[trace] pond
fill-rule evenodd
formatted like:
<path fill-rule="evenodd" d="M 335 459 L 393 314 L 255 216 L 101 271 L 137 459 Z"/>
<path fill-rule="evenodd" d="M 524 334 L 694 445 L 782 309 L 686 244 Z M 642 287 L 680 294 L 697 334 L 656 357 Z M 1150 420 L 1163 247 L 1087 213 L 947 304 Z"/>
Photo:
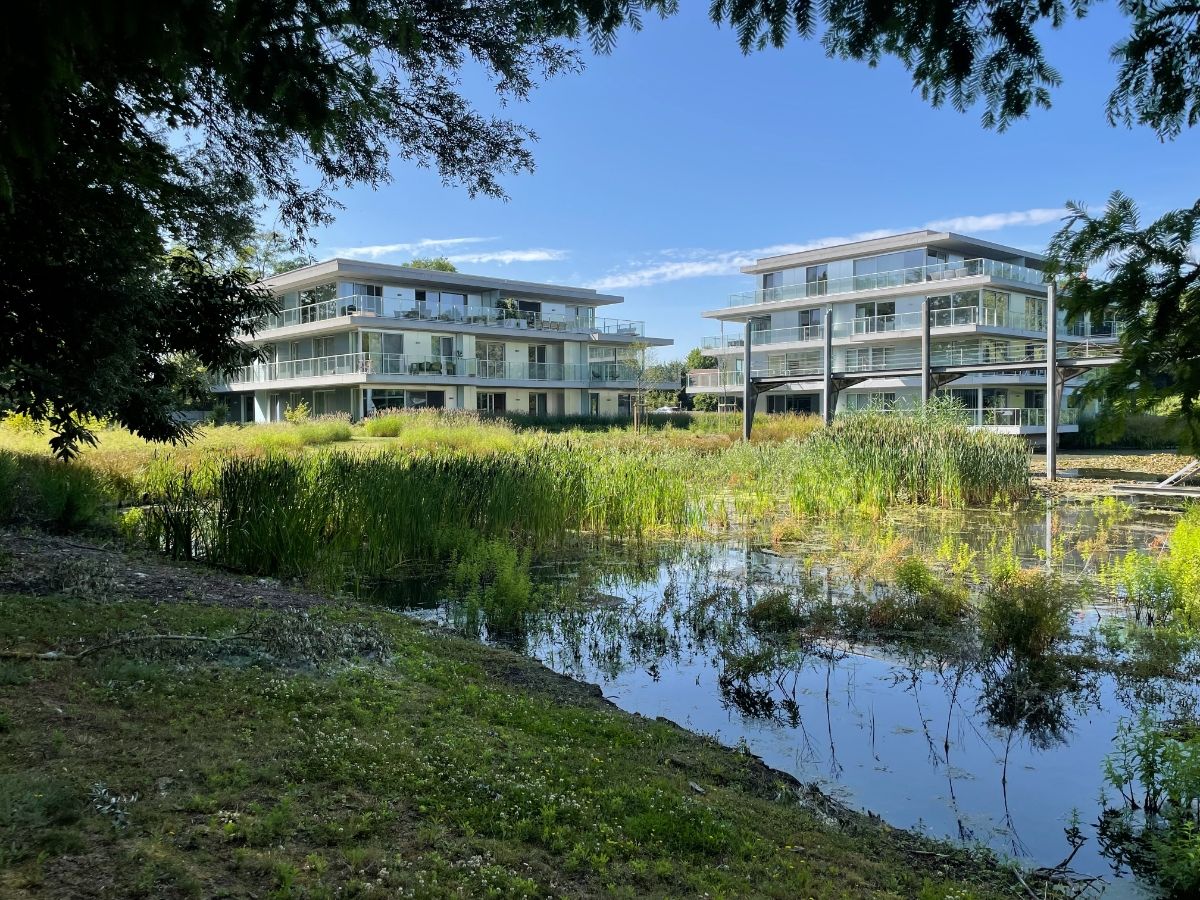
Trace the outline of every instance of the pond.
<path fill-rule="evenodd" d="M 1106 501 L 1004 510 L 927 511 L 870 522 L 830 523 L 768 539 L 584 547 L 569 556 L 532 563 L 528 583 L 536 599 L 514 612 L 480 594 L 444 584 L 393 585 L 380 599 L 476 638 L 512 647 L 571 677 L 600 685 L 604 695 L 624 710 L 667 719 L 752 753 L 854 807 L 870 810 L 892 824 L 992 850 L 1032 866 L 1052 867 L 1068 859 L 1074 872 L 1108 879 L 1107 897 L 1147 896 L 1134 877 L 1106 856 L 1097 825 L 1105 804 L 1104 760 L 1120 724 L 1148 705 L 1172 713 L 1193 714 L 1196 693 L 1190 685 L 1157 677 L 1137 681 L 1078 664 L 1079 647 L 1094 647 L 1099 624 L 1125 616 L 1121 603 L 1096 587 L 1096 573 L 1124 553 L 1160 541 L 1176 516 Z M 967 653 L 958 638 L 937 634 L 899 642 L 860 642 L 829 633 L 784 641 L 763 633 L 746 610 L 774 589 L 840 602 L 872 595 L 885 571 L 907 555 L 925 559 L 942 577 L 980 582 L 997 563 L 1053 569 L 1075 585 L 1089 586 L 1072 618 L 1073 654 L 1031 669 Z"/>

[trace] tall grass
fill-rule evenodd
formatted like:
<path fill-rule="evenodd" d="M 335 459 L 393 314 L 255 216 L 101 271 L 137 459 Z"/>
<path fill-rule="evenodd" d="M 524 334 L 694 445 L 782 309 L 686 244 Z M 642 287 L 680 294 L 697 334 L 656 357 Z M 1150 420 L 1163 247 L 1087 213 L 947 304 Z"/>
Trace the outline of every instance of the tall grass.
<path fill-rule="evenodd" d="M 0 525 L 31 525 L 54 531 L 64 532 L 77 530 L 92 522 L 109 500 L 109 490 L 102 475 L 86 467 L 69 464 L 43 457 L 34 457 L 0 450 Z"/>
<path fill-rule="evenodd" d="M 804 444 L 803 471 L 794 479 L 791 500 L 796 511 L 821 512 L 837 508 L 862 507 L 877 509 L 904 503 L 955 506 L 986 505 L 997 500 L 1022 498 L 1029 493 L 1027 444 L 1019 437 L 972 429 L 957 418 L 940 412 L 903 414 L 883 411 L 866 411 L 837 419 L 832 426 L 815 432 Z"/>

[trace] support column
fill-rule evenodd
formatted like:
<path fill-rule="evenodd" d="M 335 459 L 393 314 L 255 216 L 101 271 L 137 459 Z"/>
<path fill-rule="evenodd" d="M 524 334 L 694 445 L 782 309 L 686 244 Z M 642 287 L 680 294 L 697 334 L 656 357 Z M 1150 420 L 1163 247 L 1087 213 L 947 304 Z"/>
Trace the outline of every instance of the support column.
<path fill-rule="evenodd" d="M 921 304 L 921 380 L 920 384 L 921 404 L 924 408 L 930 400 L 931 390 L 931 362 L 929 303 L 928 298 L 923 298 Z"/>
<path fill-rule="evenodd" d="M 744 326 L 743 366 L 743 440 L 749 441 L 753 422 L 755 395 L 751 378 L 751 339 L 752 333 L 750 320 L 748 318 Z"/>
<path fill-rule="evenodd" d="M 1056 286 L 1053 280 L 1048 283 L 1047 303 L 1048 309 L 1046 351 L 1046 386 L 1045 390 L 1046 422 L 1046 477 L 1049 482 L 1055 481 L 1057 476 L 1057 434 L 1059 391 L 1057 367 L 1057 305 Z"/>
<path fill-rule="evenodd" d="M 835 400 L 832 383 L 832 307 L 827 307 L 824 313 L 823 322 L 823 336 L 822 369 L 823 376 L 822 389 L 822 412 L 825 424 L 831 424 L 833 420 Z"/>

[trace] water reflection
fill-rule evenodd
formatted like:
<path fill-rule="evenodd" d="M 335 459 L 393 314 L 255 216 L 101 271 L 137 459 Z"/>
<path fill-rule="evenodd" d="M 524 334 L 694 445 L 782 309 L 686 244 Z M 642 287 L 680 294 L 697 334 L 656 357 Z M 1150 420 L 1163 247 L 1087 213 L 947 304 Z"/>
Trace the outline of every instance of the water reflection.
<path fill-rule="evenodd" d="M 768 763 L 902 827 L 917 828 L 1047 867 L 1070 858 L 1073 870 L 1096 875 L 1111 871 L 1093 824 L 1100 820 L 1104 761 L 1119 721 L 1151 703 L 1184 708 L 1196 691 L 1176 681 L 1139 677 L 1134 666 L 1102 672 L 1082 662 L 1097 646 L 1094 627 L 1118 608 L 1099 596 L 1073 618 L 1071 651 L 1035 656 L 988 652 L 973 629 L 927 631 L 879 644 L 838 633 L 838 610 L 880 594 L 872 573 L 898 552 L 927 557 L 965 584 L 985 579 L 998 557 L 1078 575 L 1159 537 L 1172 521 L 1113 503 L 1031 510 L 935 513 L 915 519 L 814 529 L 792 544 L 771 547 L 715 542 L 581 545 L 557 560 L 529 561 L 528 596 L 503 609 L 445 579 L 426 579 L 419 585 L 395 585 L 384 599 L 479 639 L 511 646 L 572 677 L 600 684 L 605 694 L 626 710 L 668 718 L 732 745 L 743 743 Z M 777 589 L 802 600 L 803 627 L 781 637 L 752 622 L 754 605 Z"/>

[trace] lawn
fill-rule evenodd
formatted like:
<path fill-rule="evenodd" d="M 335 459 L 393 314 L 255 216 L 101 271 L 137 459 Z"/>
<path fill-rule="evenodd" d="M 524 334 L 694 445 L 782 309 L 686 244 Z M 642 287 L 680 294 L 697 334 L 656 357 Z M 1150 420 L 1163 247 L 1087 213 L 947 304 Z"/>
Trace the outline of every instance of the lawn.
<path fill-rule="evenodd" d="M 32 540 L 0 536 L 0 837 L 0 896 L 238 897 L 441 896 L 987 897 L 1005 895 L 1012 875 L 955 849 L 892 829 L 836 806 L 753 759 L 671 725 L 621 713 L 586 686 L 561 678 L 525 658 L 446 635 L 381 610 L 290 593 L 277 583 L 254 582 L 51 538 Z M 53 650 L 68 654 L 131 635 L 139 638 L 72 660 L 26 659 Z"/>

